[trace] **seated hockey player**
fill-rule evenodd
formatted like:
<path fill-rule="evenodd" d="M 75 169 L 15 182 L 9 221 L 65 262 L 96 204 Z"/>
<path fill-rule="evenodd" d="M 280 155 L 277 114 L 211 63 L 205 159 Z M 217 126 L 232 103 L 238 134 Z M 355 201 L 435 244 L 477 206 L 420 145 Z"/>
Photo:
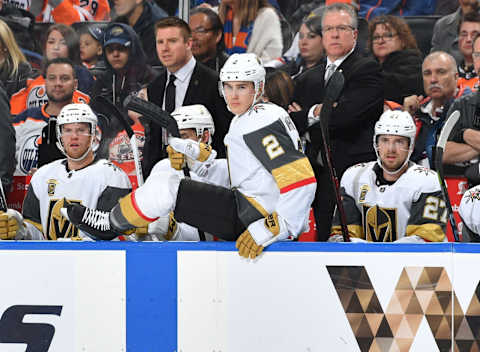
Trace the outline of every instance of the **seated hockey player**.
<path fill-rule="evenodd" d="M 462 242 L 480 242 L 480 185 L 475 186 L 466 191 L 462 197 L 461 202 L 459 208 L 459 213 L 461 218 L 463 222 L 462 231 Z"/>
<path fill-rule="evenodd" d="M 228 107 L 235 115 L 224 141 L 228 148 L 228 165 L 230 180 L 230 189 L 178 177 L 170 173 L 158 173 L 146 180 L 145 184 L 120 201 L 118 206 L 114 207 L 109 214 L 69 203 L 62 212 L 67 214 L 71 221 L 96 236 L 107 239 L 114 237 L 120 232 L 136 227 L 141 227 L 173 211 L 176 220 L 190 225 L 228 241 L 235 241 L 241 256 L 254 258 L 260 254 L 265 246 L 274 241 L 294 238 L 306 229 L 309 211 L 316 187 L 316 182 L 310 163 L 302 152 L 297 130 L 285 110 L 275 105 L 261 102 L 265 78 L 265 71 L 255 54 L 232 54 L 220 72 L 221 88 Z M 207 162 L 213 160 L 210 146 L 187 139 L 169 138 L 170 147 L 196 161 Z"/>
<path fill-rule="evenodd" d="M 414 147 L 416 128 L 414 121 L 407 111 L 385 111 L 375 125 L 374 146 L 377 156 L 377 161 L 358 164 L 347 169 L 342 178 L 340 189 L 343 201 L 349 234 L 352 241 L 385 242 L 445 242 L 446 207 L 436 173 L 426 168 L 413 163 L 409 159 Z M 337 208 L 334 216 L 331 236 L 329 241 L 343 241 L 340 219 Z"/>
<path fill-rule="evenodd" d="M 66 218 L 61 216 L 60 211 L 65 202 L 79 203 L 89 207 L 104 210 L 110 210 L 120 199 L 131 191 L 131 184 L 126 174 L 120 169 L 105 159 L 94 160 L 94 148 L 98 144 L 97 127 L 97 118 L 89 106 L 85 104 L 70 104 L 63 107 L 57 119 L 56 128 L 59 149 L 65 154 L 66 159 L 57 160 L 42 167 L 33 175 L 28 191 L 23 204 L 23 220 L 21 214 L 12 209 L 0 215 L 0 239 L 30 240 L 56 240 L 64 238 L 85 239 L 87 235 L 72 225 Z"/>
<path fill-rule="evenodd" d="M 176 151 L 168 145 L 167 149 L 169 157 L 158 162 L 153 168 L 149 177 L 158 173 L 164 172 L 168 172 L 176 174 L 183 179 L 184 175 L 183 168 L 187 165 L 190 171 L 190 177 L 194 180 L 217 185 L 225 187 L 229 187 L 229 181 L 228 168 L 226 159 L 214 159 L 210 162 L 201 162 L 195 161 Z M 201 143 L 211 145 L 212 137 L 215 130 L 213 118 L 205 106 L 198 104 L 197 105 L 183 106 L 174 110 L 171 115 L 177 122 L 180 134 L 183 139 L 189 139 Z M 162 240 L 188 241 L 209 240 L 213 239 L 213 235 L 199 232 L 196 228 L 184 223 L 177 223 L 172 212 L 168 216 L 159 218 L 148 226 L 148 234 Z"/>

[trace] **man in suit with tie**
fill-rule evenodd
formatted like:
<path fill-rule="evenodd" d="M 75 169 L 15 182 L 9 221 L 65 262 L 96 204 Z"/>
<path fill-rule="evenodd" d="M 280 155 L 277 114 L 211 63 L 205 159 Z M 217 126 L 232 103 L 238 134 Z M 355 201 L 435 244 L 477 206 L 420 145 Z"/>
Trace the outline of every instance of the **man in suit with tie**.
<path fill-rule="evenodd" d="M 225 147 L 222 141 L 228 129 L 232 115 L 227 109 L 224 100 L 220 97 L 218 87 L 218 74 L 195 60 L 191 50 L 192 44 L 191 31 L 187 23 L 176 17 L 168 17 L 158 21 L 155 25 L 156 42 L 157 54 L 164 67 L 158 78 L 148 85 L 146 90 L 147 98 L 168 112 L 172 112 L 176 108 L 186 105 L 201 104 L 207 108 L 214 119 L 215 129 L 212 146 L 217 152 L 219 157 L 225 157 Z M 166 156 L 162 147 L 162 134 L 162 130 L 157 125 L 149 124 L 146 128 L 146 138 L 144 150 L 144 161 L 143 166 L 145 175 L 149 174 L 155 163 Z"/>
<path fill-rule="evenodd" d="M 341 70 L 345 79 L 345 85 L 329 119 L 328 125 L 333 163 L 339 179 L 347 168 L 358 163 L 376 159 L 372 144 L 374 125 L 383 111 L 383 80 L 378 63 L 373 59 L 364 57 L 355 47 L 358 34 L 356 14 L 350 6 L 342 3 L 336 3 L 325 7 L 322 18 L 322 41 L 327 56 L 323 63 L 307 71 L 297 78 L 294 99 L 304 110 L 290 113 L 300 133 L 309 132 L 310 143 L 307 143 L 307 154 L 314 169 L 318 184 L 316 195 L 313 205 L 319 240 L 326 240 L 329 235 L 335 200 L 328 169 L 317 159 L 322 144 L 318 121 L 322 118 L 321 111 L 325 88 L 332 73 L 336 70 Z"/>

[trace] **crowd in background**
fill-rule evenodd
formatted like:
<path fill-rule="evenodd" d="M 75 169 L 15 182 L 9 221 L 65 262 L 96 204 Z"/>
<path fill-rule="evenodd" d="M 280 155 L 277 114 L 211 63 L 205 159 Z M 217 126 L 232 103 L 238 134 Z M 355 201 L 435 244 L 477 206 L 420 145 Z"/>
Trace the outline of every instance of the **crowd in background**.
<path fill-rule="evenodd" d="M 230 54 L 249 52 L 257 54 L 267 70 L 264 100 L 273 102 L 287 110 L 299 131 L 318 180 L 316 203 L 320 213 L 331 219 L 333 200 L 326 201 L 322 181 L 326 176 L 322 162 L 317 159 L 318 149 L 309 142 L 310 109 L 321 102 L 326 59 L 323 36 L 329 31 L 341 33 L 351 29 L 342 27 L 322 28 L 322 13 L 324 6 L 337 2 L 346 3 L 358 14 L 358 34 L 353 44 L 352 53 L 368 60 L 364 62 L 363 78 L 345 77 L 350 81 L 357 80 L 363 84 L 352 88 L 352 104 L 338 113 L 350 117 L 361 115 L 362 119 L 332 129 L 333 140 L 338 142 L 336 163 L 339 176 L 350 166 L 361 161 L 375 160 L 371 142 L 374 124 L 384 110 L 404 109 L 414 117 L 417 127 L 417 138 L 412 160 L 433 168 L 433 146 L 452 104 L 463 108 L 462 101 L 476 97 L 480 64 L 480 18 L 478 0 L 447 0 L 383 1 L 380 7 L 377 1 L 289 0 L 192 0 L 187 29 L 174 16 L 179 13 L 176 2 L 171 0 L 103 0 L 89 1 L 67 0 L 24 1 L 0 0 L 0 140 L 0 175 L 4 189 L 9 191 L 13 175 L 30 175 L 39 167 L 62 156 L 56 145 L 54 120 L 63 106 L 73 102 L 89 103 L 94 97 L 102 96 L 123 111 L 125 98 L 131 94 L 141 95 L 169 112 L 181 105 L 201 103 L 207 107 L 216 123 L 213 145 L 220 157 L 225 156 L 223 139 L 232 116 L 217 91 L 218 74 Z M 480 183 L 478 157 L 480 153 L 480 138 L 461 135 L 452 140 L 444 160 L 452 174 L 468 176 L 471 186 Z M 106 116 L 98 156 L 108 158 L 130 175 L 136 174 L 126 132 L 118 122 Z M 156 162 L 165 157 L 162 130 L 132 113 L 127 113 L 140 143 L 143 171 L 146 177 Z M 430 16 L 421 18 L 432 25 L 427 50 L 417 40 L 426 34 L 409 27 L 409 16 Z M 320 238 L 330 230 L 330 222 L 316 217 Z M 466 128 L 480 131 L 480 123 L 475 116 Z M 169 87 L 175 85 L 178 93 L 169 101 Z M 182 28 L 178 37 L 172 31 L 172 27 Z"/>

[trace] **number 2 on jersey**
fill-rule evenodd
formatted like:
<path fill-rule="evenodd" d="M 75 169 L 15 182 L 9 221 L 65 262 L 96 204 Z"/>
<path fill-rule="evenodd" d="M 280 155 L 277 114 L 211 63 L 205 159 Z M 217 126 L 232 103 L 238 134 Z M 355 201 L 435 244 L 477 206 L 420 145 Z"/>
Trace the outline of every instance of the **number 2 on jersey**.
<path fill-rule="evenodd" d="M 262 143 L 265 148 L 267 153 L 271 160 L 285 153 L 284 149 L 281 147 L 277 139 L 274 135 L 270 134 L 271 135 L 268 135 L 262 139 Z"/>

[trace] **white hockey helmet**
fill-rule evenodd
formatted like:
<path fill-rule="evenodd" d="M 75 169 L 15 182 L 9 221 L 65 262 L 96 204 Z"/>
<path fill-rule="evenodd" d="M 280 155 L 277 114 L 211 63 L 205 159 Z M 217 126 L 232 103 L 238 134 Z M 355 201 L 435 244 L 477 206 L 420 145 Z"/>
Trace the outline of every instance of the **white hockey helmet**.
<path fill-rule="evenodd" d="M 195 129 L 198 138 L 201 138 L 205 130 L 208 130 L 210 135 L 209 142 L 207 143 L 211 143 L 211 137 L 215 133 L 215 128 L 212 116 L 211 115 L 206 107 L 200 104 L 194 104 L 196 105 L 183 106 L 179 107 L 172 112 L 172 117 L 174 117 L 177 122 L 179 130 L 184 129 Z"/>
<path fill-rule="evenodd" d="M 384 171 L 390 174 L 394 174 L 404 167 L 404 165 L 408 162 L 413 151 L 416 133 L 416 126 L 412 117 L 408 112 L 397 110 L 389 110 L 384 112 L 376 123 L 375 126 L 373 142 L 374 147 L 377 157 L 377 163 L 381 166 Z M 396 135 L 405 137 L 409 139 L 409 149 L 407 158 L 400 168 L 392 172 L 384 169 L 378 151 L 378 135 Z"/>
<path fill-rule="evenodd" d="M 265 80 L 266 72 L 261 61 L 256 54 L 250 53 L 244 53 L 242 54 L 234 54 L 229 57 L 220 71 L 220 81 L 219 83 L 221 94 L 225 97 L 223 86 L 223 82 L 234 81 L 250 81 L 254 83 L 255 95 L 253 99 L 252 106 L 261 96 L 257 100 L 261 87 L 265 86 Z"/>
<path fill-rule="evenodd" d="M 98 137 L 97 128 L 98 118 L 92 110 L 89 105 L 81 103 L 73 103 L 65 106 L 61 109 L 60 113 L 57 117 L 56 126 L 57 142 L 57 146 L 62 152 L 65 155 L 69 158 L 75 161 L 79 161 L 85 158 L 90 150 L 95 151 L 98 147 L 99 138 Z M 66 152 L 61 139 L 62 133 L 61 126 L 71 123 L 87 123 L 90 125 L 91 143 L 90 147 L 80 158 L 74 159 L 69 157 Z"/>

